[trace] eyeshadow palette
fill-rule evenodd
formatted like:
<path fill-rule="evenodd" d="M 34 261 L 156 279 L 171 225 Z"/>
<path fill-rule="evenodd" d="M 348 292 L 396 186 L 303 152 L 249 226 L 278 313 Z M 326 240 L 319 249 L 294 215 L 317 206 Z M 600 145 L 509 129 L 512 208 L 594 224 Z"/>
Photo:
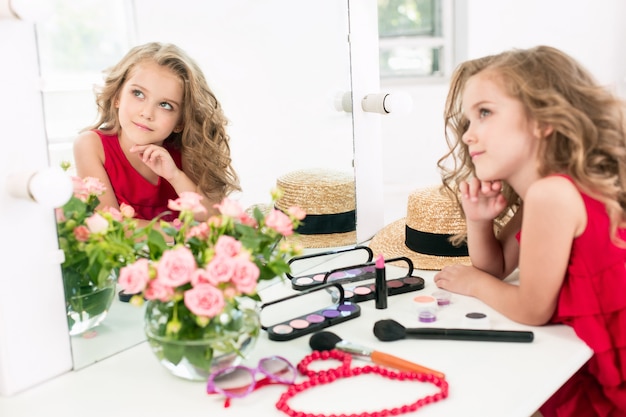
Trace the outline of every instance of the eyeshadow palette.
<path fill-rule="evenodd" d="M 333 251 L 321 252 L 292 258 L 289 262 L 291 271 L 307 271 L 296 275 L 286 274 L 291 281 L 292 287 L 297 290 L 303 290 L 324 284 L 330 282 L 349 282 L 364 279 L 374 278 L 374 273 L 375 267 L 373 263 L 369 265 L 373 258 L 373 252 L 369 247 L 361 246 L 356 246 L 351 248 Z M 326 269 L 319 270 L 319 264 L 326 265 Z M 355 267 L 355 263 L 360 265 Z M 327 265 L 332 265 L 329 269 Z"/>
<path fill-rule="evenodd" d="M 323 289 L 335 288 L 339 295 L 338 300 L 329 306 L 269 326 L 261 325 L 262 329 L 267 331 L 270 340 L 279 341 L 285 341 L 294 339 L 323 329 L 339 323 L 359 317 L 361 313 L 360 307 L 354 303 L 347 301 L 344 296 L 344 291 L 341 285 L 334 283 L 326 284 L 286 297 L 266 303 L 261 306 L 261 311 L 266 307 L 314 292 Z"/>
<path fill-rule="evenodd" d="M 423 278 L 416 276 L 405 276 L 405 277 L 389 280 L 387 280 L 387 295 L 390 296 L 421 290 L 425 287 L 425 282 Z M 344 287 L 344 299 L 349 302 L 357 303 L 374 299 L 376 294 L 375 284 L 373 283 L 350 287 Z"/>

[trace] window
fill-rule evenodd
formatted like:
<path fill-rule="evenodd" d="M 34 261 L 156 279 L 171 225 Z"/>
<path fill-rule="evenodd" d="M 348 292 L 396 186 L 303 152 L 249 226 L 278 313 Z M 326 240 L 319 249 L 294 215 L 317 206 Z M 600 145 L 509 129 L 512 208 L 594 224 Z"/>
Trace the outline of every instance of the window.
<path fill-rule="evenodd" d="M 51 15 L 36 25 L 41 83 L 46 131 L 51 165 L 56 167 L 63 161 L 73 161 L 72 150 L 72 142 L 80 130 L 96 121 L 97 113 L 94 94 L 94 86 L 101 83 L 103 70 L 117 62 L 127 52 L 134 38 L 131 2 L 123 0 L 52 0 L 54 4 Z"/>
<path fill-rule="evenodd" d="M 442 77 L 449 74 L 452 60 L 452 19 L 451 0 L 378 0 L 379 47 L 380 73 L 382 79 L 413 77 L 427 78 Z"/>

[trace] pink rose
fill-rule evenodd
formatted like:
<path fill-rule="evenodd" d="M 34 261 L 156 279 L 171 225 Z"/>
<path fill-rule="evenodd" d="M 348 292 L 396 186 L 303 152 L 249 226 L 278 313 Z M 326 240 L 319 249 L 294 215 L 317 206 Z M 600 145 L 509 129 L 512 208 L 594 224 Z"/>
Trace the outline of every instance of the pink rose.
<path fill-rule="evenodd" d="M 245 213 L 241 206 L 237 201 L 227 198 L 226 198 L 219 204 L 213 206 L 218 209 L 220 213 L 226 216 L 238 219 Z"/>
<path fill-rule="evenodd" d="M 285 214 L 282 211 L 273 209 L 267 216 L 265 221 L 267 226 L 275 230 L 284 236 L 289 236 L 293 234 L 293 225 L 291 219 Z"/>
<path fill-rule="evenodd" d="M 241 242 L 230 236 L 223 235 L 218 238 L 214 248 L 216 256 L 232 257 L 238 255 L 241 251 L 242 246 Z"/>
<path fill-rule="evenodd" d="M 231 258 L 223 256 L 215 256 L 209 263 L 206 267 L 207 277 L 210 283 L 217 286 L 220 283 L 229 282 L 235 272 L 236 265 Z"/>
<path fill-rule="evenodd" d="M 213 215 L 215 216 L 211 216 L 207 221 L 207 224 L 211 227 L 217 229 L 221 227 L 223 222 L 222 221 L 221 217 L 217 216 Z"/>
<path fill-rule="evenodd" d="M 164 302 L 170 301 L 173 297 L 175 293 L 174 289 L 171 286 L 165 285 L 157 280 L 150 280 L 147 287 L 144 291 L 144 297 L 148 300 L 158 300 Z"/>
<path fill-rule="evenodd" d="M 122 214 L 118 209 L 111 207 L 106 206 L 101 212 L 104 213 L 108 213 L 111 215 L 112 219 L 118 222 L 122 222 Z"/>
<path fill-rule="evenodd" d="M 243 256 L 240 256 L 234 259 L 236 260 L 235 265 L 236 265 L 235 272 L 231 280 L 235 285 L 239 292 L 245 294 L 255 294 L 257 283 L 260 273 L 260 271 L 256 264 Z"/>
<path fill-rule="evenodd" d="M 192 274 L 197 268 L 195 259 L 190 249 L 184 246 L 180 246 L 173 249 L 165 251 L 157 265 L 157 280 L 162 284 L 167 286 L 176 287 L 190 282 Z"/>
<path fill-rule="evenodd" d="M 86 225 L 91 233 L 103 233 L 107 231 L 109 224 L 107 220 L 101 215 L 96 213 L 91 216 L 85 220 Z"/>
<path fill-rule="evenodd" d="M 120 206 L 120 211 L 123 217 L 126 218 L 134 218 L 135 214 L 135 209 L 131 206 L 125 203 L 121 203 Z"/>
<path fill-rule="evenodd" d="M 200 239 L 207 239 L 209 235 L 209 225 L 205 222 L 204 222 L 192 227 L 191 227 L 186 236 L 187 239 L 194 237 L 196 237 Z"/>
<path fill-rule="evenodd" d="M 306 216 L 306 212 L 301 208 L 297 206 L 293 206 L 288 209 L 288 214 L 298 220 L 303 220 Z"/>
<path fill-rule="evenodd" d="M 184 297 L 184 303 L 191 312 L 197 316 L 214 317 L 222 311 L 225 305 L 223 295 L 221 291 L 209 284 L 201 284 L 185 292 Z"/>
<path fill-rule="evenodd" d="M 149 280 L 149 263 L 147 259 L 140 259 L 133 263 L 133 264 L 123 267 L 120 271 L 118 282 L 122 289 L 129 294 L 138 294 L 144 290 Z"/>
<path fill-rule="evenodd" d="M 179 198 L 175 200 L 169 200 L 168 204 L 168 208 L 172 210 L 179 211 L 190 211 L 194 213 L 204 213 L 208 210 L 200 203 L 203 197 L 199 194 L 194 192 L 183 192 L 179 194 Z"/>
<path fill-rule="evenodd" d="M 73 185 L 73 193 L 76 198 L 84 202 L 86 202 L 89 196 L 88 192 L 86 188 L 85 184 L 81 178 L 76 176 L 72 176 L 71 178 Z"/>
<path fill-rule="evenodd" d="M 81 225 L 76 227 L 73 231 L 75 238 L 80 242 L 85 242 L 88 240 L 90 233 L 89 229 L 85 226 Z"/>
<path fill-rule="evenodd" d="M 83 178 L 84 187 L 87 193 L 93 195 L 99 196 L 104 193 L 106 189 L 104 185 L 98 178 L 92 177 Z"/>
<path fill-rule="evenodd" d="M 239 221 L 244 225 L 245 225 L 256 228 L 258 225 L 257 220 L 252 217 L 245 212 L 239 217 Z"/>
<path fill-rule="evenodd" d="M 193 272 L 191 279 L 191 282 L 192 286 L 196 286 L 201 284 L 212 283 L 209 274 L 207 270 L 202 268 L 199 268 Z"/>

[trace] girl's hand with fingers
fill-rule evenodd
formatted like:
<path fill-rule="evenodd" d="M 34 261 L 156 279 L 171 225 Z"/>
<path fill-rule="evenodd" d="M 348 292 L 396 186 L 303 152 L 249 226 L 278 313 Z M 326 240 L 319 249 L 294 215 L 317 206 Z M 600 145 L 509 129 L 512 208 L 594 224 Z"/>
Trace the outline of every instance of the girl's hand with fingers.
<path fill-rule="evenodd" d="M 169 182 L 176 176 L 179 170 L 169 152 L 161 146 L 151 144 L 149 145 L 135 145 L 130 148 L 130 152 L 138 154 L 143 162 L 145 164 L 155 173 Z"/>
<path fill-rule="evenodd" d="M 468 221 L 482 221 L 495 219 L 507 206 L 507 202 L 502 193 L 502 183 L 499 181 L 481 181 L 475 177 L 469 180 L 461 182 L 459 186 L 463 210 Z"/>
<path fill-rule="evenodd" d="M 434 282 L 437 287 L 455 293 L 464 295 L 473 296 L 472 289 L 474 286 L 479 285 L 480 280 L 489 276 L 486 273 L 472 266 L 468 266 L 459 264 L 455 264 L 442 268 L 434 277 Z"/>

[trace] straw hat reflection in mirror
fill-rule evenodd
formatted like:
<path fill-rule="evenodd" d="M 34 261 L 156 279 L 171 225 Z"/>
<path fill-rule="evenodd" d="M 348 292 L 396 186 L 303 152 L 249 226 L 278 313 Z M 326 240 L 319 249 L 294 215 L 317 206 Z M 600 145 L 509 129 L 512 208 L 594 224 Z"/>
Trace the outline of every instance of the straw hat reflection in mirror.
<path fill-rule="evenodd" d="M 307 214 L 300 226 L 296 231 L 298 235 L 288 238 L 296 241 L 306 248 L 321 248 L 356 245 L 356 198 L 354 173 L 335 170 L 310 168 L 291 172 L 278 177 L 276 185 L 283 190 L 284 194 L 276 203 L 277 208 L 283 210 L 289 207 L 297 206 L 303 209 Z"/>
<path fill-rule="evenodd" d="M 451 243 L 450 238 L 456 234 L 465 232 L 466 224 L 460 209 L 453 198 L 441 191 L 439 186 L 432 186 L 413 191 L 408 198 L 407 216 L 384 227 L 371 241 L 369 246 L 376 254 L 381 253 L 386 258 L 405 256 L 413 261 L 415 268 L 425 270 L 440 270 L 445 266 L 458 263 L 471 266 L 466 243 L 456 246 Z"/>

